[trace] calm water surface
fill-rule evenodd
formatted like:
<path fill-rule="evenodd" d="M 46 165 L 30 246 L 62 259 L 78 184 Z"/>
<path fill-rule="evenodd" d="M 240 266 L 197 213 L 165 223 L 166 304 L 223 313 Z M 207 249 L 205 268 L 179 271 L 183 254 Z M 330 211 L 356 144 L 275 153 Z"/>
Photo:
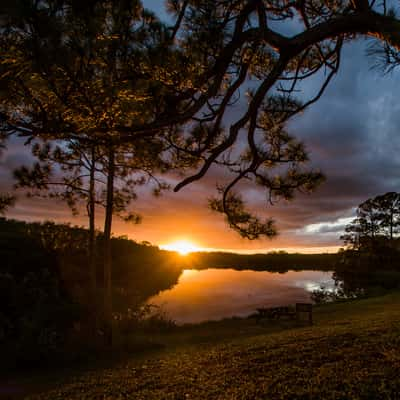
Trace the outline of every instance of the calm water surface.
<path fill-rule="evenodd" d="M 245 316 L 254 312 L 259 307 L 268 306 L 277 306 L 293 304 L 297 302 L 309 302 L 312 291 L 323 286 L 328 289 L 335 287 L 332 278 L 332 272 L 312 271 L 291 271 L 284 273 L 276 273 L 264 271 L 253 271 L 249 270 L 239 271 L 231 269 L 207 269 L 205 270 L 183 270 L 178 282 L 173 288 L 163 291 L 149 299 L 149 303 L 161 306 L 169 317 L 179 323 L 193 323 L 208 320 L 215 320 L 235 316 Z"/>

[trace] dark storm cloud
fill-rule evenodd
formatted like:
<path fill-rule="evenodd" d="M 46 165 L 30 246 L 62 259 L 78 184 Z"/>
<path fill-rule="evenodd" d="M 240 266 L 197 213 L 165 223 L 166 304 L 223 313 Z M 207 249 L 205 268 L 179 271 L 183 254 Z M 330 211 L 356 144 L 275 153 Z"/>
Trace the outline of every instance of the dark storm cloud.
<path fill-rule="evenodd" d="M 305 113 L 290 124 L 290 131 L 303 140 L 310 153 L 311 163 L 322 170 L 327 178 L 326 183 L 312 195 L 312 200 L 300 197 L 293 208 L 286 216 L 300 224 L 303 217 L 304 233 L 307 229 L 307 224 L 321 222 L 326 224 L 319 226 L 318 230 L 309 233 L 320 234 L 317 240 L 322 241 L 321 235 L 336 233 L 340 234 L 344 226 L 331 224 L 339 218 L 348 215 L 350 211 L 367 198 L 390 190 L 399 191 L 400 112 L 397 97 L 400 87 L 400 75 L 395 73 L 384 77 L 379 71 L 371 70 L 372 61 L 365 56 L 366 42 L 361 41 L 348 47 L 344 51 L 342 68 L 321 100 Z"/>

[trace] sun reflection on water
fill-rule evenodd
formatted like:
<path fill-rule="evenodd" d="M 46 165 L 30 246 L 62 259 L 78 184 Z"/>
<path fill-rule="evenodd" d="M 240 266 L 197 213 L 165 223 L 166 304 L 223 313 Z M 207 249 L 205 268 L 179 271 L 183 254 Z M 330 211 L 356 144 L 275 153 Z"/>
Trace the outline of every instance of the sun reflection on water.
<path fill-rule="evenodd" d="M 248 270 L 240 271 L 229 269 L 215 269 L 195 270 L 187 269 L 182 272 L 177 283 L 173 288 L 164 291 L 150 299 L 149 303 L 159 305 L 174 320 L 178 323 L 195 322 L 225 318 L 233 316 L 245 316 L 251 314 L 259 307 L 288 305 L 298 302 L 309 302 L 311 292 L 323 286 L 328 289 L 334 287 L 334 282 L 331 277 L 333 273 L 317 271 L 290 271 L 284 274 L 264 271 L 252 271 Z"/>

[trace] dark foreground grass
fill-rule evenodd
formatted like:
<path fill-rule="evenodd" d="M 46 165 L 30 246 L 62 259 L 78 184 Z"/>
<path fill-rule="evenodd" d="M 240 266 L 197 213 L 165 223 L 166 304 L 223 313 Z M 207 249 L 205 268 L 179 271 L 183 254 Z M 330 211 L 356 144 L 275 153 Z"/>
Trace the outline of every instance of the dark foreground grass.
<path fill-rule="evenodd" d="M 198 327 L 188 327 L 170 335 L 165 339 L 168 351 L 161 351 L 141 358 L 122 361 L 111 368 L 90 371 L 65 380 L 59 386 L 41 394 L 31 395 L 31 399 L 185 399 L 393 399 L 400 399 L 400 294 L 392 294 L 383 297 L 318 307 L 315 311 L 315 325 L 311 327 L 279 326 L 256 327 L 254 321 L 229 321 L 205 324 Z"/>

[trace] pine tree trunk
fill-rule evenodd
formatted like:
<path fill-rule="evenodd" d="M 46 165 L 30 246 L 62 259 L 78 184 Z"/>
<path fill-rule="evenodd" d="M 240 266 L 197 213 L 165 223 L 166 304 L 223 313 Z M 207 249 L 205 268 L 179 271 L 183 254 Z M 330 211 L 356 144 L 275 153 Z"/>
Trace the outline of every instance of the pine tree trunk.
<path fill-rule="evenodd" d="M 113 342 L 112 315 L 112 277 L 111 270 L 112 266 L 111 249 L 111 233 L 113 209 L 114 180 L 115 166 L 114 156 L 115 156 L 113 147 L 110 144 L 108 159 L 107 193 L 106 202 L 106 210 L 104 230 L 104 313 L 106 330 L 105 335 L 105 343 L 111 346 Z"/>
<path fill-rule="evenodd" d="M 91 153 L 91 159 L 89 185 L 89 202 L 88 206 L 89 222 L 89 234 L 88 253 L 89 259 L 90 281 L 90 293 L 93 315 L 93 333 L 96 334 L 98 322 L 98 309 L 97 286 L 96 252 L 95 247 L 95 149 L 93 146 Z"/>

